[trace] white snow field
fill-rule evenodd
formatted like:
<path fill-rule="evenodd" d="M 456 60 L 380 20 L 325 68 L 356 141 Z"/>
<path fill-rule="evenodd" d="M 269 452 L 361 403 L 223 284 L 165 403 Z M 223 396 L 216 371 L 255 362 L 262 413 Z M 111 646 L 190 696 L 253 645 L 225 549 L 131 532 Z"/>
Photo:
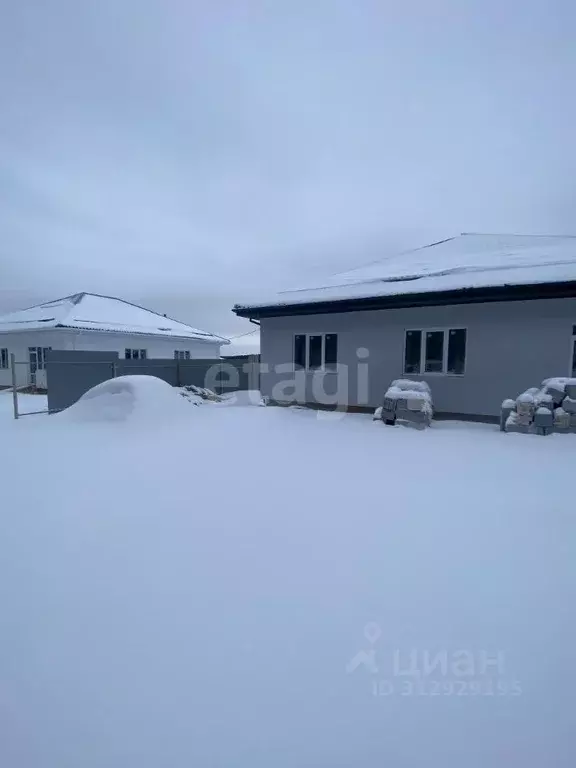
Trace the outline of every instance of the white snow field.
<path fill-rule="evenodd" d="M 490 426 L 439 423 L 423 433 L 386 426 L 366 416 L 317 413 L 301 409 L 205 406 L 181 408 L 179 419 L 148 419 L 143 405 L 139 416 L 119 421 L 76 420 L 65 414 L 12 420 L 0 393 L 0 470 L 3 479 L 0 509 L 0 765 L 9 768 L 421 768 L 551 768 L 575 766 L 576 512 L 574 501 L 575 435 L 507 435 Z"/>

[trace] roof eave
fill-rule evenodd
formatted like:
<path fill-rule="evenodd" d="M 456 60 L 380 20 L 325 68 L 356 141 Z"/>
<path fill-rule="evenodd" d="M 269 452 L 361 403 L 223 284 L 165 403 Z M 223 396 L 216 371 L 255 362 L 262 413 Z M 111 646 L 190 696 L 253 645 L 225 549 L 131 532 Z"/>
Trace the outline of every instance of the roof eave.
<path fill-rule="evenodd" d="M 182 340 L 223 345 L 229 344 L 230 340 L 214 336 L 214 337 L 191 336 L 167 333 L 156 333 L 148 331 L 123 330 L 89 327 L 77 326 L 62 324 L 58 324 L 52 327 L 54 329 L 61 329 L 80 332 L 115 334 L 129 336 L 144 336 L 157 338 Z"/>
<path fill-rule="evenodd" d="M 338 313 L 387 309 L 432 306 L 443 306 L 453 304 L 485 303 L 503 301 L 521 301 L 560 298 L 576 298 L 576 280 L 572 281 L 518 285 L 507 285 L 466 288 L 444 291 L 344 299 L 290 304 L 257 306 L 234 306 L 233 311 L 240 317 L 257 319 L 261 318 L 298 315 Z"/>

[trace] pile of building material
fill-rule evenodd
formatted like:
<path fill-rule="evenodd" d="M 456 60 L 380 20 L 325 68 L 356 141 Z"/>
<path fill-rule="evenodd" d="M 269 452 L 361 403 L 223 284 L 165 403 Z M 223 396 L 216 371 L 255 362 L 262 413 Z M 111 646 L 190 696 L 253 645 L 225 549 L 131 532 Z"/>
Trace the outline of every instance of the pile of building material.
<path fill-rule="evenodd" d="M 194 400 L 194 398 L 198 398 L 202 400 L 206 400 L 218 402 L 222 400 L 221 396 L 209 389 L 193 385 L 185 385 L 179 389 L 181 389 L 180 395 L 190 400 Z"/>
<path fill-rule="evenodd" d="M 530 388 L 518 396 L 516 400 L 508 399 L 502 403 L 500 425 L 501 431 L 547 435 L 554 432 L 563 433 L 576 433 L 576 378 L 568 378 L 558 377 L 544 380 L 541 387 Z"/>
<path fill-rule="evenodd" d="M 430 426 L 433 415 L 433 408 L 430 387 L 426 382 L 403 379 L 399 379 L 392 382 L 385 394 L 383 405 L 374 413 L 374 418 L 382 420 L 386 424 L 392 425 L 396 424 L 421 429 Z"/>

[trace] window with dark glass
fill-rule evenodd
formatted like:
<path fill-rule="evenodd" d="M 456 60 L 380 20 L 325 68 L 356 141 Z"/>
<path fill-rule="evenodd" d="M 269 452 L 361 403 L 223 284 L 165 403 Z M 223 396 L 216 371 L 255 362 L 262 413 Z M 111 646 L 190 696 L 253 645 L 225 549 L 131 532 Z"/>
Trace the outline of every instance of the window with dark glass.
<path fill-rule="evenodd" d="M 465 329 L 429 330 L 428 331 L 414 330 L 406 331 L 405 341 L 404 374 L 439 373 L 461 375 L 465 373 L 467 333 Z"/>
<path fill-rule="evenodd" d="M 294 362 L 295 368 L 300 369 L 305 368 L 306 362 L 306 335 L 296 335 L 294 338 Z"/>
<path fill-rule="evenodd" d="M 441 373 L 443 369 L 444 343 L 444 331 L 430 331 L 426 333 L 425 371 L 431 373 Z"/>
<path fill-rule="evenodd" d="M 466 347 L 466 342 L 467 334 L 466 329 L 453 329 L 448 332 L 448 346 L 447 369 L 447 373 L 458 374 L 463 374 L 465 369 Z"/>
<path fill-rule="evenodd" d="M 318 334 L 312 335 L 302 334 L 294 336 L 294 365 L 296 369 L 305 368 L 309 370 L 337 370 L 338 352 L 338 338 L 337 334 Z"/>
<path fill-rule="evenodd" d="M 314 335 L 309 337 L 308 366 L 308 368 L 312 370 L 321 368 L 322 364 L 322 335 Z"/>
<path fill-rule="evenodd" d="M 142 360 L 147 358 L 147 353 L 146 349 L 133 349 L 125 348 L 125 359 L 131 359 L 136 360 L 140 359 Z"/>
<path fill-rule="evenodd" d="M 328 370 L 334 370 L 337 366 L 337 344 L 338 338 L 336 334 L 327 334 L 325 337 L 325 351 L 324 356 L 325 368 Z"/>
<path fill-rule="evenodd" d="M 0 351 L 0 369 L 5 369 L 9 368 L 9 354 L 7 348 L 2 348 Z"/>
<path fill-rule="evenodd" d="M 422 332 L 412 330 L 406 332 L 405 356 L 404 367 L 404 373 L 409 374 L 419 374 L 421 366 L 421 354 Z"/>
<path fill-rule="evenodd" d="M 573 342 L 572 367 L 572 376 L 576 378 L 576 340 L 575 338 Z"/>

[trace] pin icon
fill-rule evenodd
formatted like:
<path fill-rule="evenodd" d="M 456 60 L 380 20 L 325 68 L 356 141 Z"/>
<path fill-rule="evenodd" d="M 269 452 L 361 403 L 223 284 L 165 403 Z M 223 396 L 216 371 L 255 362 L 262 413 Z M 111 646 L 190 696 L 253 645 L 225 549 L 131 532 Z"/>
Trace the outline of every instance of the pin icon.
<path fill-rule="evenodd" d="M 368 622 L 364 628 L 364 636 L 370 644 L 374 644 L 380 637 L 382 633 L 379 625 L 375 622 Z"/>

